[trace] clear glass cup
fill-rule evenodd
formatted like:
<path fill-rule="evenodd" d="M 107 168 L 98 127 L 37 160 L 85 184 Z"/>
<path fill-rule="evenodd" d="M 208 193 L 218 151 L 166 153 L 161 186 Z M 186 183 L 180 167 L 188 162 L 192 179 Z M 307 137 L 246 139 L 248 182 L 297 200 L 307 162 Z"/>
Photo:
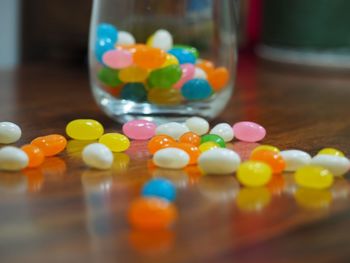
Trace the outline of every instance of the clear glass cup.
<path fill-rule="evenodd" d="M 157 122 L 170 121 L 181 121 L 190 116 L 196 115 L 211 119 L 220 114 L 228 103 L 234 87 L 237 59 L 237 39 L 236 26 L 238 10 L 238 0 L 94 0 L 93 10 L 90 29 L 89 60 L 90 75 L 92 92 L 97 103 L 106 114 L 120 122 L 124 122 L 140 118 L 151 120 Z M 123 32 L 130 32 L 138 45 L 132 45 L 132 39 Z M 116 38 L 113 28 L 117 29 L 118 33 Z"/>

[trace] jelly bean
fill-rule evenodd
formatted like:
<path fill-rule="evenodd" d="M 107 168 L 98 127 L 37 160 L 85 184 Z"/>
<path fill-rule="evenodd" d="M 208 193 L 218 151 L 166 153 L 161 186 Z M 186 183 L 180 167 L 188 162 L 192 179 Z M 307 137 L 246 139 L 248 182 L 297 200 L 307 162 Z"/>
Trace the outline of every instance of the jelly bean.
<path fill-rule="evenodd" d="M 40 148 L 46 157 L 48 157 L 53 156 L 58 154 L 64 150 L 67 144 L 67 142 L 66 138 L 61 135 L 53 134 L 51 135 L 50 135 L 39 137 L 35 139 L 31 142 L 31 144 Z"/>
<path fill-rule="evenodd" d="M 120 70 L 119 75 L 120 80 L 126 83 L 133 82 L 144 82 L 147 78 L 149 74 L 148 70 L 136 66 L 133 66 Z"/>
<path fill-rule="evenodd" d="M 201 152 L 205 152 L 211 150 L 211 149 L 220 148 L 220 147 L 217 143 L 209 141 L 210 142 L 207 142 L 200 144 L 199 149 Z"/>
<path fill-rule="evenodd" d="M 226 146 L 226 144 L 223 138 L 217 135 L 213 134 L 210 134 L 202 136 L 201 140 L 201 144 L 206 142 L 210 142 L 210 141 L 218 144 L 221 148 L 225 148 Z"/>
<path fill-rule="evenodd" d="M 122 152 L 127 150 L 130 146 L 130 142 L 128 138 L 122 134 L 118 133 L 107 133 L 100 137 L 99 142 L 100 144 L 104 144 L 106 146 L 113 152 Z"/>
<path fill-rule="evenodd" d="M 147 140 L 153 137 L 155 134 L 156 127 L 157 127 L 155 123 L 145 120 L 132 120 L 134 121 L 130 121 L 123 125 L 122 129 L 124 134 L 131 139 L 140 140 Z"/>
<path fill-rule="evenodd" d="M 173 38 L 171 34 L 166 30 L 162 29 L 158 30 L 153 34 L 153 36 L 151 42 L 151 46 L 157 48 L 159 48 L 166 51 L 170 50 L 173 46 Z"/>
<path fill-rule="evenodd" d="M 280 153 L 286 164 L 285 170 L 288 171 L 295 171 L 299 168 L 306 165 L 310 164 L 311 160 L 311 156 L 307 153 L 303 151 L 297 150 L 284 150 L 286 151 L 281 151 Z"/>
<path fill-rule="evenodd" d="M 133 57 L 134 61 L 135 64 L 140 67 L 148 69 L 153 69 L 161 67 L 165 62 L 166 60 L 166 54 L 163 50 L 156 48 L 149 47 L 143 46 L 138 46 L 140 47 L 136 47 L 136 50 Z"/>
<path fill-rule="evenodd" d="M 181 78 L 174 86 L 174 88 L 179 89 L 181 89 L 184 84 L 185 83 L 190 80 L 194 77 L 195 69 L 194 65 L 192 64 L 184 64 L 182 65 L 181 66 L 182 74 Z"/>
<path fill-rule="evenodd" d="M 147 97 L 147 92 L 144 85 L 141 83 L 127 83 L 122 89 L 120 95 L 121 98 L 125 100 L 128 100 L 136 102 L 142 102 L 146 101 Z"/>
<path fill-rule="evenodd" d="M 177 217 L 177 210 L 174 205 L 163 199 L 155 198 L 140 198 L 132 202 L 129 209 L 128 214 L 129 223 L 135 228 L 139 229 L 148 230 L 160 230 L 168 228 L 173 225 Z"/>
<path fill-rule="evenodd" d="M 286 163 L 283 158 L 280 154 L 272 151 L 266 150 L 258 150 L 260 151 L 256 151 L 251 154 L 250 159 L 254 161 L 260 161 L 265 163 L 269 165 L 275 174 L 283 172 L 286 166 Z"/>
<path fill-rule="evenodd" d="M 232 150 L 220 148 L 216 148 L 208 151 L 203 152 L 200 156 L 198 160 L 198 164 L 201 169 L 207 174 L 227 174 L 235 172 L 241 161 L 241 160 L 238 154 Z"/>
<path fill-rule="evenodd" d="M 16 147 L 11 146 L 7 146 L 0 149 L 0 170 L 7 171 L 19 171 L 27 167 L 29 160 L 27 154 L 22 150 Z"/>
<path fill-rule="evenodd" d="M 328 208 L 332 202 L 332 197 L 331 193 L 327 190 L 323 190 L 306 188 L 298 188 L 295 193 L 294 196 L 295 199 L 297 204 L 304 208 L 311 209 L 318 209 L 316 210 Z"/>
<path fill-rule="evenodd" d="M 153 159 L 154 164 L 158 166 L 158 167 L 172 169 L 181 169 L 185 167 L 189 164 L 190 158 L 190 157 L 186 151 L 176 148 L 170 148 L 172 147 L 168 148 L 161 149 L 154 154 Z"/>
<path fill-rule="evenodd" d="M 178 65 L 172 65 L 156 70 L 152 71 L 149 77 L 148 82 L 151 87 L 168 89 L 169 88 L 170 88 L 181 79 L 182 71 L 180 66 Z"/>
<path fill-rule="evenodd" d="M 171 137 L 167 135 L 156 135 L 158 136 L 154 136 L 148 143 L 148 149 L 151 154 L 153 154 L 160 150 L 169 146 L 176 141 Z"/>
<path fill-rule="evenodd" d="M 239 209 L 245 212 L 258 212 L 265 208 L 271 201 L 271 195 L 267 188 L 265 187 L 254 187 L 252 188 L 244 188 L 240 190 L 236 198 L 236 204 Z"/>
<path fill-rule="evenodd" d="M 325 154 L 319 154 L 312 158 L 311 163 L 312 165 L 321 166 L 327 169 L 335 176 L 341 176 L 348 172 L 350 168 L 350 160 L 345 157 L 338 156 Z"/>
<path fill-rule="evenodd" d="M 134 45 L 136 42 L 134 37 L 131 33 L 124 31 L 119 31 L 117 45 Z"/>
<path fill-rule="evenodd" d="M 104 144 L 98 143 L 94 143 L 89 145 L 84 148 L 82 154 L 82 158 L 85 164 L 90 167 L 103 170 L 108 169 L 112 167 L 114 157 L 112 153 L 109 148 L 107 148 Z"/>
<path fill-rule="evenodd" d="M 170 181 L 166 179 L 160 178 L 156 178 L 147 182 L 144 186 L 142 190 L 142 196 L 145 197 L 155 197 L 162 198 L 170 202 L 174 201 L 176 197 L 176 189 L 173 183 Z"/>
<path fill-rule="evenodd" d="M 231 126 L 229 124 L 225 123 L 219 123 L 221 124 L 217 124 L 210 132 L 210 134 L 214 134 L 219 136 L 224 139 L 225 142 L 229 142 L 233 140 L 234 136 L 233 130 Z"/>
<path fill-rule="evenodd" d="M 102 83 L 111 87 L 115 87 L 121 84 L 122 82 L 119 78 L 118 74 L 120 73 L 116 70 L 111 69 L 106 67 L 101 68 L 98 73 L 98 78 Z"/>
<path fill-rule="evenodd" d="M 269 145 L 259 145 L 258 147 L 254 148 L 254 151 L 253 149 L 252 153 L 260 150 L 269 150 L 274 152 L 279 153 L 280 151 L 277 147 Z"/>
<path fill-rule="evenodd" d="M 213 71 L 214 73 L 215 68 L 214 64 L 210 61 L 206 60 L 200 60 L 197 64 L 196 66 L 202 69 L 206 74 L 206 75 L 210 75 Z"/>
<path fill-rule="evenodd" d="M 11 122 L 0 122 L 0 144 L 10 144 L 15 142 L 19 140 L 22 134 L 21 128 L 16 124 Z"/>
<path fill-rule="evenodd" d="M 118 32 L 117 28 L 110 24 L 104 23 L 102 23 L 98 25 L 97 32 L 97 38 L 100 39 L 110 39 L 112 43 L 116 43 L 118 39 Z"/>
<path fill-rule="evenodd" d="M 183 96 L 188 100 L 203 100 L 209 98 L 212 94 L 212 88 L 206 79 L 192 79 L 184 84 L 181 90 Z"/>
<path fill-rule="evenodd" d="M 184 100 L 180 91 L 176 89 L 171 89 L 153 88 L 149 90 L 148 95 L 148 101 L 154 104 L 161 105 L 177 105 L 179 104 Z"/>
<path fill-rule="evenodd" d="M 178 123 L 174 122 L 170 122 L 158 126 L 156 130 L 156 135 L 167 135 L 177 140 L 184 134 L 189 131 L 187 127 L 185 125 Z"/>
<path fill-rule="evenodd" d="M 237 172 L 237 178 L 240 183 L 245 186 L 252 187 L 258 187 L 266 185 L 271 179 L 272 177 L 272 171 L 270 167 L 265 163 L 257 161 L 246 161 L 239 166 Z"/>
<path fill-rule="evenodd" d="M 198 117 L 192 117 L 188 119 L 187 119 L 185 123 L 189 130 L 195 133 L 200 136 L 204 135 L 204 134 L 208 133 L 209 129 L 209 123 L 205 119 Z"/>
<path fill-rule="evenodd" d="M 178 65 L 179 63 L 178 59 L 174 56 L 170 54 L 167 53 L 166 56 L 166 60 L 162 66 L 162 67 L 166 67 L 172 65 Z"/>
<path fill-rule="evenodd" d="M 190 157 L 189 164 L 189 165 L 196 164 L 201 153 L 199 149 L 195 146 L 191 144 L 185 143 L 180 143 L 176 142 L 171 144 L 170 145 L 169 147 L 173 148 L 177 148 L 182 150 L 186 152 L 189 156 Z"/>
<path fill-rule="evenodd" d="M 229 73 L 227 69 L 223 67 L 215 69 L 212 73 L 211 72 L 208 76 L 208 80 L 210 84 L 215 91 L 218 91 L 225 87 L 228 83 L 230 78 L 229 75 Z"/>
<path fill-rule="evenodd" d="M 200 79 L 208 79 L 207 73 L 202 69 L 198 67 L 195 67 L 195 71 L 194 76 L 193 78 Z"/>
<path fill-rule="evenodd" d="M 44 161 L 45 157 L 44 153 L 42 151 L 39 147 L 29 144 L 21 147 L 22 150 L 27 154 L 29 162 L 27 167 L 31 168 L 40 166 Z"/>
<path fill-rule="evenodd" d="M 195 133 L 193 132 L 187 132 L 180 137 L 179 142 L 191 144 L 195 146 L 199 146 L 201 141 L 201 137 Z"/>
<path fill-rule="evenodd" d="M 331 172 L 324 168 L 320 166 L 310 165 L 305 165 L 307 166 L 300 167 L 296 172 L 294 176 L 295 181 L 299 186 L 308 188 L 319 189 L 325 189 L 330 187 L 333 183 L 333 175 Z"/>
<path fill-rule="evenodd" d="M 124 85 L 125 84 L 120 84 L 122 85 L 119 85 L 115 87 L 102 87 L 104 90 L 105 91 L 110 94 L 110 95 L 116 97 L 117 99 L 120 95 L 122 89 Z"/>
<path fill-rule="evenodd" d="M 114 50 L 114 43 L 109 39 L 99 39 L 96 41 L 95 48 L 95 55 L 97 60 L 101 63 L 103 63 L 103 57 L 105 53 L 109 51 Z"/>
<path fill-rule="evenodd" d="M 178 60 L 180 64 L 185 64 L 189 63 L 191 64 L 195 64 L 196 60 L 196 58 L 194 54 L 190 51 L 186 49 L 182 48 L 174 48 L 170 50 L 169 49 L 168 53 L 174 55 Z"/>
<path fill-rule="evenodd" d="M 96 140 L 102 136 L 104 132 L 104 128 L 103 127 L 98 121 L 90 119 L 77 119 L 77 120 L 70 121 L 66 127 L 66 132 L 69 137 L 76 140 Z"/>
<path fill-rule="evenodd" d="M 107 51 L 103 56 L 103 63 L 109 67 L 113 69 L 121 69 L 126 68 L 132 65 L 133 61 L 132 57 L 132 53 L 125 50 L 115 49 L 113 50 Z"/>
<path fill-rule="evenodd" d="M 240 122 L 236 123 L 233 127 L 234 133 L 236 138 L 239 140 L 247 142 L 254 142 L 261 141 L 266 136 L 266 132 L 265 128 L 258 124 L 257 123 L 245 121 L 246 122 Z"/>
<path fill-rule="evenodd" d="M 184 49 L 192 53 L 196 59 L 199 57 L 199 51 L 194 47 L 186 45 L 180 45 L 176 44 L 178 45 L 174 45 L 174 49 Z"/>
<path fill-rule="evenodd" d="M 337 149 L 333 148 L 325 148 L 321 150 L 318 152 L 318 156 L 319 154 L 330 155 L 342 157 L 345 157 L 344 153 Z"/>

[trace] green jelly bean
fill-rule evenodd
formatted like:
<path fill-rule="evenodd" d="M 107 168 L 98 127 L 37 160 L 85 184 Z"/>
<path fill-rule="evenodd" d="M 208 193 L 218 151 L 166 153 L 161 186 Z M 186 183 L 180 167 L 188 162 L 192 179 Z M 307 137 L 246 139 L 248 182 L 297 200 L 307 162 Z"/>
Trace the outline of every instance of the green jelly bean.
<path fill-rule="evenodd" d="M 198 59 L 199 57 L 199 53 L 198 49 L 197 49 L 194 47 L 186 45 L 174 45 L 173 48 L 180 48 L 185 49 L 189 51 Z"/>
<path fill-rule="evenodd" d="M 104 84 L 110 87 L 115 87 L 121 84 L 122 82 L 119 78 L 118 74 L 120 73 L 116 70 L 111 69 L 106 67 L 103 67 L 98 73 L 98 79 Z"/>
<path fill-rule="evenodd" d="M 170 88 L 180 80 L 182 75 L 182 70 L 180 66 L 181 65 L 169 65 L 169 66 L 156 70 L 152 71 L 148 79 L 148 85 L 151 87 L 161 88 L 166 89 Z"/>
<path fill-rule="evenodd" d="M 221 148 L 225 148 L 226 146 L 226 144 L 223 138 L 217 135 L 213 134 L 209 134 L 205 135 L 201 137 L 201 141 L 200 143 L 202 144 L 208 142 L 214 142 L 218 144 Z"/>

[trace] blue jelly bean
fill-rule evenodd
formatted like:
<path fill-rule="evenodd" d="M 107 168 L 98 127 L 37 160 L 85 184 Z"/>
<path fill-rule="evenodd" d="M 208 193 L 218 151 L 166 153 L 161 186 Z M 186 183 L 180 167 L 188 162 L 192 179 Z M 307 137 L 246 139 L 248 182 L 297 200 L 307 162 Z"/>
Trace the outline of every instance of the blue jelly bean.
<path fill-rule="evenodd" d="M 118 38 L 118 32 L 117 28 L 110 24 L 105 23 L 101 23 L 103 24 L 98 25 L 97 32 L 97 39 L 110 39 L 113 44 L 114 44 L 117 42 Z"/>
<path fill-rule="evenodd" d="M 129 100 L 137 102 L 142 102 L 146 101 L 147 97 L 147 92 L 144 85 L 141 83 L 128 83 L 123 87 L 121 91 L 120 96 L 122 99 Z"/>
<path fill-rule="evenodd" d="M 182 95 L 188 100 L 203 100 L 208 98 L 212 95 L 213 91 L 211 86 L 207 80 L 203 79 L 192 79 L 184 84 L 181 90 Z"/>
<path fill-rule="evenodd" d="M 183 48 L 174 48 L 170 50 L 169 49 L 168 53 L 175 56 L 178 60 L 180 64 L 187 64 L 187 63 L 191 64 L 195 64 L 196 62 L 196 58 L 194 54 L 194 53 L 187 49 Z"/>
<path fill-rule="evenodd" d="M 101 63 L 103 63 L 103 56 L 107 51 L 115 49 L 114 44 L 110 39 L 106 38 L 107 39 L 99 39 L 96 41 L 95 50 L 96 59 Z"/>
<path fill-rule="evenodd" d="M 142 190 L 142 196 L 145 197 L 157 197 L 165 199 L 169 201 L 170 202 L 174 201 L 176 197 L 176 189 L 173 183 L 168 180 L 160 178 L 156 178 L 151 180 L 145 184 Z"/>

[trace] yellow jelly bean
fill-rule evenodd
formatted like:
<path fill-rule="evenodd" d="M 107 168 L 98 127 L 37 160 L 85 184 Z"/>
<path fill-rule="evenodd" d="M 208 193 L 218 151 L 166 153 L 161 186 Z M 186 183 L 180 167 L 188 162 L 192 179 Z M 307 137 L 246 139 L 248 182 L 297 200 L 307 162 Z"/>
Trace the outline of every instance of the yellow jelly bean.
<path fill-rule="evenodd" d="M 164 64 L 163 63 L 162 67 L 166 67 L 172 65 L 178 65 L 179 63 L 178 59 L 173 55 L 171 54 L 167 54 L 166 56 L 166 60 Z"/>
<path fill-rule="evenodd" d="M 103 144 L 109 148 L 112 152 L 122 152 L 126 150 L 130 147 L 130 143 L 129 139 L 125 136 L 121 134 L 117 133 L 106 133 L 108 134 L 104 134 L 99 140 L 99 143 Z"/>
<path fill-rule="evenodd" d="M 152 35 L 147 39 L 146 44 L 148 46 L 153 47 L 154 38 L 154 34 Z"/>
<path fill-rule="evenodd" d="M 342 157 L 346 156 L 344 154 L 344 153 L 337 149 L 333 148 L 325 148 L 321 150 L 320 150 L 317 155 L 321 155 L 321 154 L 326 155 L 330 155 Z"/>
<path fill-rule="evenodd" d="M 267 150 L 272 151 L 277 153 L 281 152 L 280 151 L 277 147 L 269 145 L 259 145 L 261 146 L 257 146 L 252 152 L 252 154 L 256 152 L 256 151 L 263 150 Z"/>
<path fill-rule="evenodd" d="M 102 136 L 104 132 L 104 128 L 103 127 L 98 121 L 90 119 L 78 119 L 70 122 L 66 127 L 66 132 L 69 137 L 76 140 L 96 140 Z"/>
<path fill-rule="evenodd" d="M 147 78 L 149 74 L 148 70 L 146 69 L 135 66 L 133 66 L 120 70 L 119 75 L 119 79 L 125 83 L 136 82 L 144 82 Z"/>
<path fill-rule="evenodd" d="M 308 188 L 319 189 L 324 189 L 328 188 L 333 184 L 334 178 L 333 174 L 331 172 L 324 168 L 320 166 L 307 165 L 302 167 L 297 170 L 294 176 L 295 180 L 295 181 L 299 186 Z"/>
<path fill-rule="evenodd" d="M 269 204 L 271 200 L 271 195 L 269 191 L 264 187 L 258 187 L 254 188 L 244 188 L 240 190 L 236 198 L 236 204 L 239 209 L 248 212 L 260 211 L 261 210 Z"/>
<path fill-rule="evenodd" d="M 217 143 L 213 142 L 204 142 L 206 143 L 202 143 L 199 147 L 199 149 L 201 152 L 205 152 L 212 149 L 216 148 L 220 148 L 220 147 Z"/>
<path fill-rule="evenodd" d="M 149 91 L 148 95 L 148 99 L 150 103 L 161 105 L 177 105 L 181 103 L 183 99 L 180 90 L 174 89 L 173 88 L 169 89 L 165 89 L 151 88 Z"/>
<path fill-rule="evenodd" d="M 320 190 L 305 188 L 300 188 L 295 192 L 294 197 L 297 203 L 301 206 L 305 208 L 312 209 L 319 209 L 326 208 L 331 204 L 333 197 L 332 199 L 332 194 L 327 190 Z"/>
<path fill-rule="evenodd" d="M 238 167 L 237 174 L 237 178 L 240 183 L 245 186 L 252 187 L 257 187 L 266 185 L 271 179 L 272 175 L 272 170 L 269 165 L 265 163 L 257 161 L 248 161 L 243 163 Z"/>

